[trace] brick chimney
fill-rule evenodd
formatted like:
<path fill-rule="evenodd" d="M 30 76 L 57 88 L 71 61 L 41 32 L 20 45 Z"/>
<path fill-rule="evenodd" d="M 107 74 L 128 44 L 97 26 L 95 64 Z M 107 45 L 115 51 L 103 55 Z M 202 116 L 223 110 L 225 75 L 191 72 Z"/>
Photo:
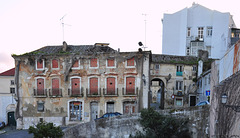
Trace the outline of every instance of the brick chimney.
<path fill-rule="evenodd" d="M 63 44 L 63 48 L 62 49 L 65 53 L 67 51 L 67 47 L 68 47 L 66 42 L 64 40 Z"/>

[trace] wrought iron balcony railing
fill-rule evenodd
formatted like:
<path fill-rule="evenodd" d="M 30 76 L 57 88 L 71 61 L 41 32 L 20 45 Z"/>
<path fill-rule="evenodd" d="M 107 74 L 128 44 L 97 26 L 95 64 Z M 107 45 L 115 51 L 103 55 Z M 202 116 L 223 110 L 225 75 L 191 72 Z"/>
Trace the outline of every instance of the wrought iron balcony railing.
<path fill-rule="evenodd" d="M 34 89 L 34 96 L 37 97 L 47 97 L 47 89 Z"/>
<path fill-rule="evenodd" d="M 84 96 L 83 91 L 83 89 L 68 89 L 68 95 L 72 97 L 83 97 Z"/>
<path fill-rule="evenodd" d="M 126 89 L 126 92 L 123 87 L 122 90 L 122 95 L 125 96 L 137 96 L 138 94 L 138 87 L 136 88 L 131 88 L 133 89 L 130 88 Z"/>
<path fill-rule="evenodd" d="M 97 89 L 89 89 L 91 90 L 86 89 L 87 98 L 88 97 L 101 97 L 101 88 Z"/>
<path fill-rule="evenodd" d="M 58 89 L 60 88 L 56 89 L 49 89 L 49 97 L 62 97 L 62 89 Z"/>
<path fill-rule="evenodd" d="M 108 96 L 109 97 L 114 96 L 118 96 L 118 88 L 116 89 L 112 89 L 114 90 L 103 88 L 103 95 L 107 97 Z"/>

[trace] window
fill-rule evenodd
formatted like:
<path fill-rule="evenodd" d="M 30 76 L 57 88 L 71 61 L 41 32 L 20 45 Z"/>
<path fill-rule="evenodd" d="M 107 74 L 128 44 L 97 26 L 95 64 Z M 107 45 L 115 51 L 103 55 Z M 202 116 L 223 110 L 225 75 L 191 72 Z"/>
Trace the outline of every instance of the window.
<path fill-rule="evenodd" d="M 191 28 L 189 26 L 187 29 L 187 37 L 190 37 L 191 35 Z"/>
<path fill-rule="evenodd" d="M 81 91 L 80 88 L 81 88 L 80 84 L 81 80 L 79 77 L 75 77 L 71 78 L 71 88 L 70 93 L 71 91 L 70 95 L 73 96 L 79 96 Z"/>
<path fill-rule="evenodd" d="M 80 67 L 80 60 L 76 60 L 72 66 L 72 69 L 79 69 Z"/>
<path fill-rule="evenodd" d="M 52 68 L 54 69 L 58 69 L 59 68 L 58 61 L 57 59 L 52 59 Z"/>
<path fill-rule="evenodd" d="M 90 67 L 98 67 L 98 59 L 97 58 L 94 58 L 90 59 Z"/>
<path fill-rule="evenodd" d="M 177 65 L 176 77 L 177 76 L 182 76 L 183 75 L 182 71 L 183 73 L 183 66 L 179 65 Z"/>
<path fill-rule="evenodd" d="M 37 60 L 36 58 L 36 70 L 44 70 L 45 62 L 44 64 L 44 59 L 41 59 Z"/>
<path fill-rule="evenodd" d="M 44 79 L 42 78 L 38 78 L 37 80 L 36 78 L 37 84 L 37 89 L 35 95 L 45 95 L 44 86 Z"/>
<path fill-rule="evenodd" d="M 135 65 L 134 58 L 130 58 L 132 59 L 127 59 L 127 66 L 134 66 Z"/>
<path fill-rule="evenodd" d="M 10 85 L 14 85 L 15 84 L 13 79 L 12 81 L 11 79 L 10 84 Z"/>
<path fill-rule="evenodd" d="M 70 117 L 70 121 L 77 121 L 77 120 L 81 121 L 83 117 L 83 103 L 80 101 L 72 101 L 74 102 L 69 102 L 69 109 Z"/>
<path fill-rule="evenodd" d="M 159 70 L 160 69 L 160 65 L 158 64 L 156 64 L 155 67 L 156 70 Z"/>
<path fill-rule="evenodd" d="M 127 77 L 126 80 L 126 94 L 135 94 L 135 77 Z"/>
<path fill-rule="evenodd" d="M 203 39 L 203 27 L 199 27 L 198 30 L 198 37 L 199 39 Z"/>
<path fill-rule="evenodd" d="M 108 77 L 107 80 L 107 94 L 112 95 L 116 94 L 115 93 L 115 89 L 116 81 L 115 83 L 116 79 L 117 78 L 112 77 Z"/>
<path fill-rule="evenodd" d="M 181 81 L 176 81 L 176 90 L 182 91 L 183 82 Z"/>
<path fill-rule="evenodd" d="M 194 65 L 192 69 L 194 70 L 192 71 L 197 71 L 197 66 Z"/>
<path fill-rule="evenodd" d="M 15 93 L 15 88 L 10 88 L 10 93 Z"/>
<path fill-rule="evenodd" d="M 90 94 L 98 94 L 98 78 L 90 78 L 89 82 L 90 80 Z"/>
<path fill-rule="evenodd" d="M 115 59 L 107 59 L 107 67 L 115 67 Z"/>
<path fill-rule="evenodd" d="M 53 78 L 52 81 L 52 89 L 50 95 L 53 96 L 57 96 L 61 95 L 61 92 L 59 88 L 59 78 Z"/>
<path fill-rule="evenodd" d="M 210 84 L 211 78 L 210 74 L 208 77 L 208 84 Z"/>
<path fill-rule="evenodd" d="M 182 102 L 182 98 L 176 98 L 176 106 L 182 106 L 184 104 Z"/>
<path fill-rule="evenodd" d="M 207 36 L 212 36 L 212 27 L 207 27 Z"/>
<path fill-rule="evenodd" d="M 39 112 L 43 112 L 44 110 L 44 102 L 38 102 L 37 105 L 37 111 Z"/>

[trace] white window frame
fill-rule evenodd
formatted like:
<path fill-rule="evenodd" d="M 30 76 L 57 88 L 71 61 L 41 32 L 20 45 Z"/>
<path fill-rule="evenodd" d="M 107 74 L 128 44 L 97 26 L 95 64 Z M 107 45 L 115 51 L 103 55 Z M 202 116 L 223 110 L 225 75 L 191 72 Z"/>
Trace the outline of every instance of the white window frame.
<path fill-rule="evenodd" d="M 111 58 L 107 58 L 109 59 L 106 59 L 106 68 L 116 68 L 116 59 L 114 58 L 115 59 Z M 109 60 L 113 59 L 114 61 L 114 66 L 108 66 L 108 60 L 111 59 Z"/>
<path fill-rule="evenodd" d="M 90 94 L 90 79 L 93 78 L 98 78 L 98 93 L 99 95 L 100 82 L 100 80 L 98 76 L 90 76 L 92 77 L 88 77 L 88 94 Z"/>
<path fill-rule="evenodd" d="M 181 97 L 176 97 L 175 100 L 175 106 L 183 106 L 183 98 Z M 177 99 L 181 99 L 181 101 L 182 105 L 177 105 Z"/>
<path fill-rule="evenodd" d="M 39 68 L 37 67 L 38 59 L 35 59 L 35 66 L 36 70 L 44 70 L 45 68 L 45 59 L 41 59 L 43 63 L 43 68 Z"/>
<path fill-rule="evenodd" d="M 109 76 L 105 78 L 105 89 L 106 91 L 105 92 L 107 93 L 107 78 L 115 78 L 115 93 L 117 93 L 117 77 L 115 76 Z"/>
<path fill-rule="evenodd" d="M 72 79 L 77 78 L 79 79 L 80 83 L 79 88 L 80 86 L 79 90 L 80 88 L 80 93 L 82 93 L 81 88 L 81 77 L 77 76 L 72 76 L 71 78 L 70 76 L 70 80 L 69 89 L 73 90 L 72 89 Z"/>
<path fill-rule="evenodd" d="M 155 70 L 160 70 L 160 64 L 155 64 Z"/>
<path fill-rule="evenodd" d="M 137 88 L 137 82 L 136 78 L 137 80 L 136 76 L 128 75 L 124 77 L 124 94 L 126 94 L 126 78 L 130 77 L 134 77 L 135 79 L 135 94 L 137 91 L 136 92 Z"/>
<path fill-rule="evenodd" d="M 72 67 L 73 70 L 78 69 L 80 69 L 80 59 L 78 59 L 77 61 L 76 59 L 76 63 L 78 60 L 78 67 Z M 74 62 L 73 65 L 75 64 Z"/>
<path fill-rule="evenodd" d="M 67 106 L 68 113 L 67 120 L 70 121 L 71 121 L 70 118 L 70 107 L 69 109 L 70 105 L 70 102 L 78 102 L 76 101 L 82 102 L 82 113 L 81 111 L 82 115 L 82 121 L 86 120 L 85 119 L 84 114 L 85 109 L 84 111 L 84 100 L 76 99 L 77 98 L 69 100 L 68 101 L 68 108 Z"/>
<path fill-rule="evenodd" d="M 125 68 L 135 68 L 136 64 L 135 59 L 133 56 L 132 58 L 129 58 L 125 60 Z M 133 58 L 134 62 L 134 66 L 129 66 L 127 65 L 127 61 L 130 59 L 132 59 Z"/>
<path fill-rule="evenodd" d="M 176 72 L 183 72 L 183 65 L 177 65 L 176 68 Z"/>
<path fill-rule="evenodd" d="M 97 67 L 91 67 L 91 59 L 95 59 L 96 58 L 93 58 L 89 59 L 89 69 L 98 69 L 99 67 L 99 59 L 97 58 L 96 57 L 97 61 Z"/>
<path fill-rule="evenodd" d="M 203 39 L 204 35 L 203 37 L 204 31 L 204 27 L 198 27 L 198 37 L 199 39 Z"/>
<path fill-rule="evenodd" d="M 51 69 L 54 70 L 59 70 L 60 66 L 59 62 L 60 64 L 59 59 L 52 59 L 51 62 Z M 53 60 L 57 60 L 58 64 L 58 68 L 53 68 L 52 62 Z"/>
<path fill-rule="evenodd" d="M 175 84 L 175 89 L 176 89 L 176 91 L 183 91 L 183 81 L 181 80 L 177 80 Z M 180 86 L 181 86 L 181 89 L 180 89 Z M 181 84 L 181 85 L 180 84 Z"/>

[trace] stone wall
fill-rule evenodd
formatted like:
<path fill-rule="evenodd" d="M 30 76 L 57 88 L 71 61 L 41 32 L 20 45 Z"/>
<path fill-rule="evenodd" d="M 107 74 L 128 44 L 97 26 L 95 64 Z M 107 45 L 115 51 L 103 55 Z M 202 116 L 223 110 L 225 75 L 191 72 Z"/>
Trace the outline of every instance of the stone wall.
<path fill-rule="evenodd" d="M 138 115 L 126 116 L 128 115 L 117 116 L 117 117 L 101 119 L 96 121 L 93 121 L 86 123 L 79 124 L 64 130 L 64 138 L 73 138 L 77 137 L 84 138 L 93 138 L 97 137 L 102 138 L 116 138 L 114 137 L 123 138 L 128 138 L 130 134 L 135 135 L 135 134 L 139 129 L 139 131 L 143 131 L 142 127 L 138 121 L 140 117 L 139 113 Z M 209 132 L 209 106 L 202 106 L 200 107 L 193 107 L 185 109 L 171 110 L 164 110 L 158 111 L 162 114 L 169 115 L 171 114 L 177 117 L 185 117 L 189 118 L 189 127 L 192 138 L 208 138 Z"/>
<path fill-rule="evenodd" d="M 130 116 L 124 115 L 121 116 L 119 116 L 111 118 L 100 119 L 98 120 L 85 123 L 76 125 L 72 127 L 68 128 L 64 130 L 64 138 L 73 138 L 77 137 L 84 138 L 97 138 L 95 137 L 104 138 L 116 138 L 114 137 L 121 138 L 128 138 L 130 134 L 135 134 L 138 130 L 142 132 L 142 128 L 139 122 L 138 123 L 139 115 Z"/>

